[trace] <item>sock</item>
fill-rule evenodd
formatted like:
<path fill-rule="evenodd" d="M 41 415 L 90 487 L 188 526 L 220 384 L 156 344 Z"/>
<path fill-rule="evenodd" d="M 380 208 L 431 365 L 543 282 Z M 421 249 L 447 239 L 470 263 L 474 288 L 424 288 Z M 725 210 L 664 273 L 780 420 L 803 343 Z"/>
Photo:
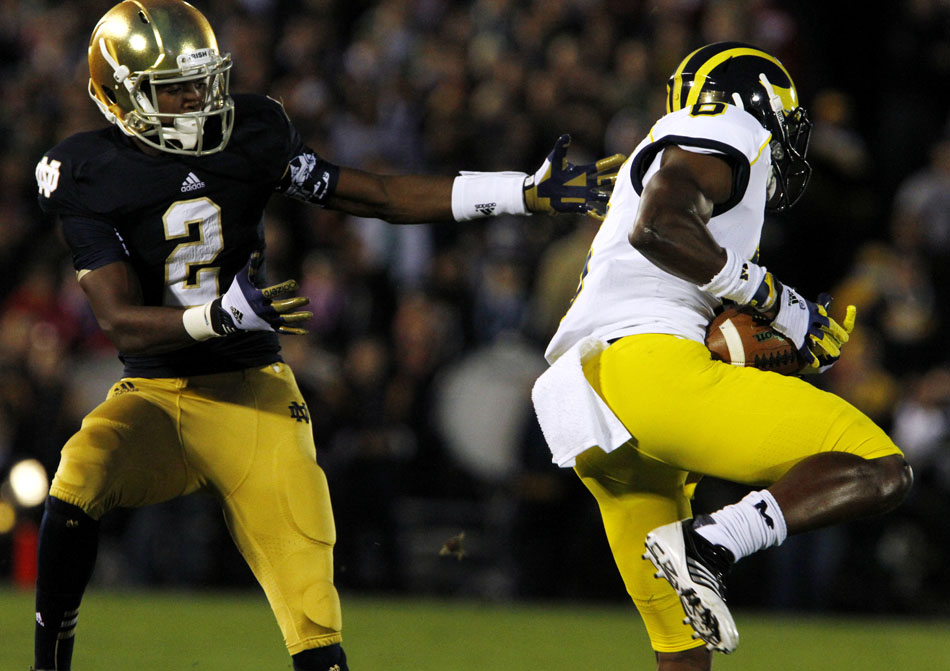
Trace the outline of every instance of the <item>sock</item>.
<path fill-rule="evenodd" d="M 345 652 L 339 643 L 323 647 L 309 649 L 292 656 L 293 666 L 294 671 L 348 671 Z"/>
<path fill-rule="evenodd" d="M 55 671 L 70 671 L 78 611 L 83 592 L 91 576 L 97 553 L 99 524 L 78 507 L 51 496 L 47 501 L 40 529 L 38 552 L 38 571 L 36 591 L 36 619 L 34 645 L 34 668 Z"/>
<path fill-rule="evenodd" d="M 788 535 L 784 517 L 777 503 L 768 490 L 760 490 L 749 494 L 736 504 L 729 505 L 710 515 L 697 517 L 693 527 L 696 532 L 712 543 L 723 546 L 732 553 L 736 561 L 755 552 L 768 547 L 780 545 Z"/>

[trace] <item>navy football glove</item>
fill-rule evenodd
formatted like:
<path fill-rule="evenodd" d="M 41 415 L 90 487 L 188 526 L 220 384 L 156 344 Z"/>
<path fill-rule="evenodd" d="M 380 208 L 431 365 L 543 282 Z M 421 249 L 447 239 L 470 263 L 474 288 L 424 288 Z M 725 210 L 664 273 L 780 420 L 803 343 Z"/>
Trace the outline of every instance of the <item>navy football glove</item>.
<path fill-rule="evenodd" d="M 571 139 L 566 133 L 557 140 L 553 149 L 535 175 L 526 177 L 524 185 L 524 198 L 528 211 L 548 214 L 560 212 L 584 213 L 603 220 L 607 205 L 619 168 L 626 158 L 623 154 L 616 154 L 593 163 L 578 166 L 567 162 L 566 155 Z"/>
<path fill-rule="evenodd" d="M 226 293 L 212 301 L 210 311 L 211 327 L 217 335 L 228 335 L 241 331 L 275 331 L 285 334 L 301 335 L 306 333 L 305 329 L 290 325 L 309 320 L 313 313 L 295 311 L 310 302 L 307 297 L 294 297 L 275 300 L 278 296 L 295 291 L 298 287 L 296 280 L 290 280 L 262 289 L 255 287 L 255 278 L 264 258 L 259 251 L 255 251 L 243 269 L 237 273 Z"/>

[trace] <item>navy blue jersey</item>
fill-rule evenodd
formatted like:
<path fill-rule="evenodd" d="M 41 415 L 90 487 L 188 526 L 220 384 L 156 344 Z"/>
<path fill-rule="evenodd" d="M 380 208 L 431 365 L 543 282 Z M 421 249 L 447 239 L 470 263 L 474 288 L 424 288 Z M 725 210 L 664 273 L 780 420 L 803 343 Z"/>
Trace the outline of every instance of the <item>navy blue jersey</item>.
<path fill-rule="evenodd" d="M 226 149 L 219 153 L 198 157 L 169 154 L 148 155 L 116 127 L 73 135 L 48 152 L 37 167 L 40 204 L 44 211 L 58 216 L 77 271 L 92 270 L 114 262 L 130 262 L 141 281 L 144 305 L 188 307 L 204 304 L 227 290 L 235 274 L 245 265 L 253 251 L 264 249 L 263 210 L 274 191 L 321 205 L 334 190 L 339 170 L 306 147 L 278 102 L 263 96 L 235 95 L 235 127 Z M 279 345 L 276 333 L 254 332 L 213 339 L 167 353 L 151 355 L 130 355 L 120 352 L 127 377 L 178 377 L 228 371 L 279 361 Z"/>

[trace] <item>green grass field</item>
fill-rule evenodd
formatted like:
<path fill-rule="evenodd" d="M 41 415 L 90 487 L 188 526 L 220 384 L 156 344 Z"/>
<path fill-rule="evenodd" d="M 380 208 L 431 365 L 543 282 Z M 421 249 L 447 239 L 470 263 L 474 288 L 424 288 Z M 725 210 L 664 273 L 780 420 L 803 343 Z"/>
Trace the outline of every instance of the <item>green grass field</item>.
<path fill-rule="evenodd" d="M 533 605 L 369 598 L 344 594 L 346 651 L 353 671 L 403 670 L 422 671 L 528 671 L 647 670 L 655 668 L 638 617 L 631 608 L 557 603 Z M 255 593 L 217 594 L 181 592 L 92 592 L 86 597 L 80 617 L 74 671 L 190 671 L 262 671 L 292 668 L 263 596 Z M 741 612 L 736 615 L 743 643 L 734 655 L 716 657 L 716 671 L 889 671 L 950 669 L 950 621 L 927 621 L 826 618 L 803 619 Z M 32 660 L 32 594 L 0 589 L 0 670 L 27 671 Z"/>

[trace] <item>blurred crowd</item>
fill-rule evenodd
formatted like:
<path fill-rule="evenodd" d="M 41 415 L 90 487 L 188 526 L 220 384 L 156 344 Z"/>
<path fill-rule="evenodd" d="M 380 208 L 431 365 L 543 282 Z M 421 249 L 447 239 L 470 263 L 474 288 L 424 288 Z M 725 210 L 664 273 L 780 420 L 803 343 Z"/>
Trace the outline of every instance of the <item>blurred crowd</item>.
<path fill-rule="evenodd" d="M 780 57 L 792 74 L 815 125 L 809 156 L 816 170 L 800 206 L 768 222 L 760 251 L 764 265 L 808 296 L 831 289 L 834 311 L 858 305 L 858 327 L 842 361 L 815 383 L 841 394 L 890 431 L 916 469 L 917 487 L 901 510 L 882 518 L 791 539 L 786 547 L 739 564 L 735 603 L 765 607 L 948 612 L 950 585 L 944 567 L 950 557 L 950 409 L 950 117 L 940 83 L 950 82 L 950 4 L 941 0 L 911 0 L 881 5 L 859 35 L 846 8 L 829 3 L 764 0 L 240 0 L 195 0 L 233 56 L 232 91 L 264 92 L 282 101 L 307 143 L 332 162 L 382 172 L 454 173 L 458 170 L 535 170 L 562 131 L 573 135 L 569 157 L 575 164 L 633 149 L 663 110 L 665 81 L 682 57 L 704 43 L 728 39 L 749 41 Z M 392 226 L 274 198 L 267 212 L 268 273 L 274 278 L 297 277 L 314 310 L 309 336 L 281 339 L 307 399 L 321 463 L 330 479 L 338 530 L 337 579 L 343 588 L 461 594 L 495 598 L 623 598 L 624 590 L 610 561 L 595 504 L 573 475 L 552 465 L 530 407 L 528 389 L 544 367 L 542 351 L 570 300 L 598 222 L 578 216 L 503 218 L 441 226 Z M 29 456 L 54 473 L 61 445 L 122 372 L 114 350 L 95 325 L 54 222 L 42 218 L 32 169 L 48 148 L 70 134 L 106 123 L 86 95 L 88 34 L 111 0 L 0 0 L 0 475 L 1 483 L 14 463 Z M 97 579 L 100 584 L 238 585 L 251 583 L 210 498 L 197 496 L 144 510 L 115 512 L 106 518 Z M 700 486 L 695 508 L 705 511 L 736 498 L 737 486 L 711 481 Z M 15 526 L 0 534 L 0 577 L 11 573 Z M 38 519 L 38 508 L 17 511 L 22 520 Z"/>

